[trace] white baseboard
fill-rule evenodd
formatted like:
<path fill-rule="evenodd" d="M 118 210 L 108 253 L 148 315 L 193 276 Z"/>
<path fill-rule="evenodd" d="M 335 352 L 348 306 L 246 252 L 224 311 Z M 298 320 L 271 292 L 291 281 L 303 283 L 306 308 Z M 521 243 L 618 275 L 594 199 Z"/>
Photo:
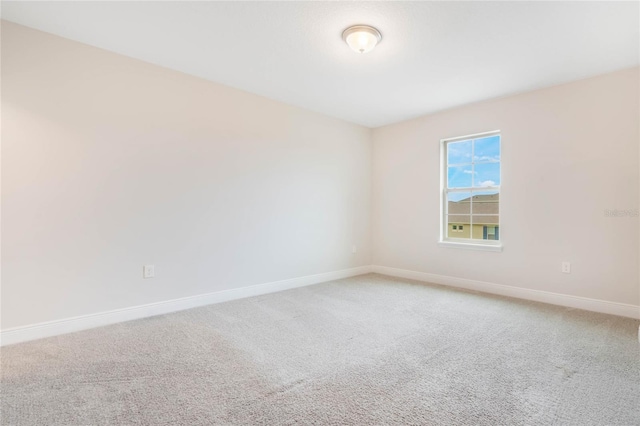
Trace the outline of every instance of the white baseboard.
<path fill-rule="evenodd" d="M 480 281 L 421 272 L 373 265 L 372 272 L 390 276 L 467 289 L 505 296 L 557 305 L 638 319 L 640 319 L 640 306 L 574 296 L 498 284 Z"/>
<path fill-rule="evenodd" d="M 31 325 L 3 330 L 0 333 L 0 346 L 44 338 L 137 319 L 179 311 L 192 308 L 281 291 L 374 272 L 385 275 L 478 291 L 557 305 L 633 318 L 640 319 L 640 306 L 567 295 L 441 275 L 373 265 L 260 284 L 155 303 Z"/>
<path fill-rule="evenodd" d="M 283 280 L 182 298 L 161 302 L 70 318 L 3 330 L 0 333 L 0 346 L 1 346 L 69 333 L 131 320 L 169 313 L 202 306 L 281 291 L 359 275 L 371 272 L 371 266 L 363 266 L 349 269 Z"/>

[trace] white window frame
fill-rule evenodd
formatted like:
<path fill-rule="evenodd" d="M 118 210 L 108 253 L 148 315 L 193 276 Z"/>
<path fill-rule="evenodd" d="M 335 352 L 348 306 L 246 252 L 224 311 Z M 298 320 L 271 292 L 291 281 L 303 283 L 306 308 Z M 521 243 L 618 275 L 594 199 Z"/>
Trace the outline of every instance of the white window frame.
<path fill-rule="evenodd" d="M 440 233 L 438 245 L 442 247 L 468 249 L 501 252 L 503 247 L 503 230 L 500 228 L 500 240 L 475 240 L 471 238 L 459 238 L 449 237 L 447 232 L 448 228 L 447 217 L 448 211 L 447 194 L 451 192 L 470 192 L 471 189 L 477 190 L 480 188 L 463 188 L 447 189 L 448 170 L 447 155 L 447 145 L 452 142 L 456 142 L 498 135 L 500 136 L 500 185 L 486 187 L 482 187 L 482 190 L 497 190 L 501 195 L 502 173 L 502 137 L 500 129 L 492 131 L 485 132 L 440 140 L 440 166 L 441 170 L 440 183 Z M 498 207 L 499 217 L 498 227 L 500 224 L 500 207 Z M 469 231 L 473 232 L 472 224 Z M 503 198 L 500 194 L 500 202 Z M 472 162 L 473 160 L 473 151 L 472 153 Z"/>

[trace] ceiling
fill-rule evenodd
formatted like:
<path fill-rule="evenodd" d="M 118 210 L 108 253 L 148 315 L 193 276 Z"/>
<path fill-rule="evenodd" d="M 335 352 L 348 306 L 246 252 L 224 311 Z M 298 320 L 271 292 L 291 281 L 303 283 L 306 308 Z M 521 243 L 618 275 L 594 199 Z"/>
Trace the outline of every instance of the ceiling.
<path fill-rule="evenodd" d="M 176 1 L 164 2 L 20 2 L 2 1 L 2 18 L 20 24 L 264 96 L 370 127 L 376 127 L 465 104 L 548 86 L 638 65 L 640 53 L 640 3 L 634 2 L 183 2 Z M 384 36 L 375 51 L 362 55 L 354 53 L 341 39 L 341 32 L 348 26 L 361 23 L 376 26 Z"/>

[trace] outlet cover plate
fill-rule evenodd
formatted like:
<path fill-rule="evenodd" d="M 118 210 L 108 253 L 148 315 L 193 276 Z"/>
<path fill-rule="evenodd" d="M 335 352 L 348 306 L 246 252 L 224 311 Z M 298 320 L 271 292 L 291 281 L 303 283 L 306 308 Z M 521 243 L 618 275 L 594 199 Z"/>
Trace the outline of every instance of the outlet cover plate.
<path fill-rule="evenodd" d="M 154 278 L 155 276 L 155 269 L 154 265 L 144 265 L 143 268 L 143 278 Z"/>

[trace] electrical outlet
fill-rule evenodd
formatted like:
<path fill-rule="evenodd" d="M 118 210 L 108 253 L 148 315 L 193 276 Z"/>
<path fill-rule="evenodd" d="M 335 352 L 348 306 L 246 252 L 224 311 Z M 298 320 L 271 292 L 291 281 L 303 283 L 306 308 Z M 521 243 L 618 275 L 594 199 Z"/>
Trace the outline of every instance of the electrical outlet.
<path fill-rule="evenodd" d="M 567 274 L 571 273 L 571 266 L 570 262 L 564 261 L 562 263 L 562 272 Z"/>
<path fill-rule="evenodd" d="M 155 276 L 155 269 L 154 265 L 144 265 L 143 268 L 143 278 L 154 278 Z"/>

